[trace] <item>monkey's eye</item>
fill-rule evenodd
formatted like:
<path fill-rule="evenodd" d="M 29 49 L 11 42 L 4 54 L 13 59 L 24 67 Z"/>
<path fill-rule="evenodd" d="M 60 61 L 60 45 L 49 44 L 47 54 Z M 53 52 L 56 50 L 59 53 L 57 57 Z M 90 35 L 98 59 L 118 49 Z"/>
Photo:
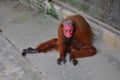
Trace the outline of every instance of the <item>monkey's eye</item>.
<path fill-rule="evenodd" d="M 69 30 L 69 32 L 72 32 L 72 30 Z"/>
<path fill-rule="evenodd" d="M 67 32 L 68 32 L 68 30 L 64 31 Z"/>
<path fill-rule="evenodd" d="M 72 32 L 72 30 L 65 30 L 65 32 Z"/>

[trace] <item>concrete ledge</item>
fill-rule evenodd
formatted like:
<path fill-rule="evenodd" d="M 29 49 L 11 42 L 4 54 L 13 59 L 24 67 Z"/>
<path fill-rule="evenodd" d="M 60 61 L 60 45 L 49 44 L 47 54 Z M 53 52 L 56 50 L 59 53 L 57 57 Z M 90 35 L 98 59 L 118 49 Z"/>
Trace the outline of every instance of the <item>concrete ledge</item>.
<path fill-rule="evenodd" d="M 53 2 L 55 6 L 57 11 L 62 13 L 58 13 L 60 17 L 61 15 L 62 19 L 70 15 L 79 14 L 83 16 L 88 22 L 91 26 L 93 30 L 95 35 L 99 38 L 101 38 L 104 42 L 106 44 L 114 48 L 115 49 L 120 50 L 120 31 L 119 31 L 116 29 L 115 29 L 111 26 L 98 20 L 94 18 L 89 16 L 89 15 L 84 13 L 83 11 L 79 11 L 71 6 L 67 4 L 59 2 L 60 1 L 53 0 Z"/>

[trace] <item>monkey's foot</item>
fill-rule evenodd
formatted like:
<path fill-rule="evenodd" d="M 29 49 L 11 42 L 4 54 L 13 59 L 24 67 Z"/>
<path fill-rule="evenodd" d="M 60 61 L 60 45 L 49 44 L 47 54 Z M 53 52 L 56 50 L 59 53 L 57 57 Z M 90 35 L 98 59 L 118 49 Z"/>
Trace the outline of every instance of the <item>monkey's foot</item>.
<path fill-rule="evenodd" d="M 32 54 L 39 53 L 39 51 L 37 51 L 37 50 L 30 47 L 26 49 L 23 49 L 22 56 L 25 57 L 27 53 L 28 54 Z"/>
<path fill-rule="evenodd" d="M 26 49 L 23 49 L 23 51 L 21 55 L 24 57 L 25 57 L 27 53 L 26 54 Z"/>

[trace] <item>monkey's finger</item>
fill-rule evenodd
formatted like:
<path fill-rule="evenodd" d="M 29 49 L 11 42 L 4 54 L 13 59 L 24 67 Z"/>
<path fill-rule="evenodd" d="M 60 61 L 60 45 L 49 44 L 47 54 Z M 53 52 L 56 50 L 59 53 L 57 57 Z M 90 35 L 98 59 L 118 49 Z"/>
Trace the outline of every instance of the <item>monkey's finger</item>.
<path fill-rule="evenodd" d="M 64 58 L 63 63 L 65 64 L 67 62 Z"/>
<path fill-rule="evenodd" d="M 61 65 L 62 60 L 61 59 L 57 59 L 57 64 L 60 65 Z"/>

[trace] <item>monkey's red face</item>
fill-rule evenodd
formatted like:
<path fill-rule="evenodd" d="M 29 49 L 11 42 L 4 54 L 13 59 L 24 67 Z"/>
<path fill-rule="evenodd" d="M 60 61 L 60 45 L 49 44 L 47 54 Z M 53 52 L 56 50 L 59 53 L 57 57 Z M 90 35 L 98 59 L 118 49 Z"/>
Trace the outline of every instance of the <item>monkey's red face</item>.
<path fill-rule="evenodd" d="M 69 25 L 67 25 L 63 27 L 63 33 L 66 38 L 71 38 L 73 33 L 73 26 Z"/>

